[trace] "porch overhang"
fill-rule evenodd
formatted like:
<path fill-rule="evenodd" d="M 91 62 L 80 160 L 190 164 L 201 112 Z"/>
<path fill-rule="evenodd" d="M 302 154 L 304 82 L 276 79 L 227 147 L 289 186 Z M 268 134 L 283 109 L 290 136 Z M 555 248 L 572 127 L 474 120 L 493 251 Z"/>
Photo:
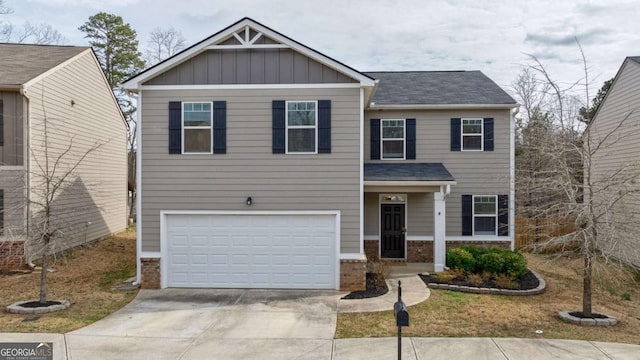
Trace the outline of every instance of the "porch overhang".
<path fill-rule="evenodd" d="M 452 185 L 456 185 L 457 183 L 451 174 L 442 163 L 372 163 L 368 164 L 364 164 L 364 179 L 363 183 L 365 192 L 396 192 L 400 191 L 405 192 L 445 192 Z"/>

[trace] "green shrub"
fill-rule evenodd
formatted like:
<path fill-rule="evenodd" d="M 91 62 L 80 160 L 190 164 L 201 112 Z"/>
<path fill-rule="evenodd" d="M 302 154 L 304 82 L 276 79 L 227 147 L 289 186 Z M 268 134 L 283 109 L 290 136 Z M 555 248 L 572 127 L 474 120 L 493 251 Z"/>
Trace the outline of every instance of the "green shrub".
<path fill-rule="evenodd" d="M 493 274 L 498 274 L 503 273 L 504 265 L 505 263 L 503 255 L 497 252 L 487 252 L 487 253 L 480 255 L 477 261 L 477 268 L 481 271 L 486 271 Z"/>
<path fill-rule="evenodd" d="M 464 270 L 468 272 L 474 272 L 476 267 L 476 261 L 471 253 L 464 249 L 459 247 L 451 249 L 447 251 L 446 259 L 446 263 L 449 268 L 454 269 L 460 269 Z"/>
<path fill-rule="evenodd" d="M 517 278 L 524 275 L 528 271 L 526 261 L 524 257 L 521 253 L 517 252 L 507 252 L 502 255 L 504 260 L 504 264 L 503 273 L 513 277 Z"/>

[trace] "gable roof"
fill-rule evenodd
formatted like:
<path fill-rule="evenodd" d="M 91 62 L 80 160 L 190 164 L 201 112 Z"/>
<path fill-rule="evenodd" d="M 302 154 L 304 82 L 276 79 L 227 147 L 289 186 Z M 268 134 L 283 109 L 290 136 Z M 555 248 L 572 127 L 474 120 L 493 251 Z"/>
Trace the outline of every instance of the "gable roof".
<path fill-rule="evenodd" d="M 22 85 L 60 64 L 91 48 L 87 47 L 67 46 L 38 45 L 16 44 L 0 43 L 0 86 L 17 86 Z"/>
<path fill-rule="evenodd" d="M 405 71 L 401 72 L 366 72 L 364 73 L 380 81 L 373 98 L 371 108 L 390 106 L 430 105 L 502 105 L 506 107 L 516 106 L 517 102 L 493 81 L 479 71 Z"/>
<path fill-rule="evenodd" d="M 587 130 L 582 134 L 587 134 L 590 127 L 597 119 L 600 112 L 608 98 L 621 75 L 626 65 L 631 61 L 637 64 L 635 65 L 640 65 L 640 56 L 627 56 L 624 60 L 622 64 L 616 73 L 610 86 L 609 89 L 602 100 L 593 117 L 591 121 L 587 124 Z"/>
<path fill-rule="evenodd" d="M 130 90 L 136 90 L 144 82 L 151 79 L 161 73 L 199 54 L 204 52 L 213 46 L 228 47 L 232 46 L 250 48 L 257 45 L 253 44 L 254 39 L 244 44 L 236 45 L 220 45 L 225 41 L 231 38 L 235 37 L 239 39 L 237 32 L 246 30 L 247 35 L 252 31 L 260 33 L 275 41 L 280 45 L 292 49 L 341 73 L 358 81 L 363 86 L 373 87 L 375 84 L 374 79 L 340 62 L 294 40 L 248 17 L 244 18 L 173 56 L 139 73 L 128 79 L 122 84 L 125 89 Z"/>

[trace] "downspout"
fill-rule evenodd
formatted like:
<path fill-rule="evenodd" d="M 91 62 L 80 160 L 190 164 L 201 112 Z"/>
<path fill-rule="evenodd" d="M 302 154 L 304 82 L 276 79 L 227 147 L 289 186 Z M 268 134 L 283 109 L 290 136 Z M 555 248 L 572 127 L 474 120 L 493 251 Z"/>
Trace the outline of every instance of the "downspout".
<path fill-rule="evenodd" d="M 29 201 L 30 197 L 31 181 L 30 172 L 30 158 L 28 150 L 31 142 L 30 122 L 31 108 L 31 102 L 27 90 L 24 85 L 21 85 L 19 93 L 25 100 L 26 105 L 23 111 L 23 155 L 24 177 L 24 200 L 25 204 L 23 213 L 24 219 L 23 223 L 27 238 L 29 233 L 30 203 Z M 28 266 L 32 268 L 32 269 L 36 267 L 29 259 Z"/>
<path fill-rule="evenodd" d="M 509 222 L 510 226 L 509 231 L 509 235 L 511 242 L 511 250 L 513 251 L 515 248 L 515 116 L 520 112 L 520 108 L 521 107 L 517 106 L 512 109 L 511 113 L 510 124 L 510 183 L 509 206 Z"/>

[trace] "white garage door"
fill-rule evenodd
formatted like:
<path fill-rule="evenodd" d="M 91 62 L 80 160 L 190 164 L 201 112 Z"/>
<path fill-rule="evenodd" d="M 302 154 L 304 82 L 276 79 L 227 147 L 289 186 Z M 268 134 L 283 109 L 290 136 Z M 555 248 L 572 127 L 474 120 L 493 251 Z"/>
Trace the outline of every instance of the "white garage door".
<path fill-rule="evenodd" d="M 167 287 L 263 288 L 302 289 L 336 289 L 336 215 L 206 215 L 166 215 L 167 274 Z"/>

